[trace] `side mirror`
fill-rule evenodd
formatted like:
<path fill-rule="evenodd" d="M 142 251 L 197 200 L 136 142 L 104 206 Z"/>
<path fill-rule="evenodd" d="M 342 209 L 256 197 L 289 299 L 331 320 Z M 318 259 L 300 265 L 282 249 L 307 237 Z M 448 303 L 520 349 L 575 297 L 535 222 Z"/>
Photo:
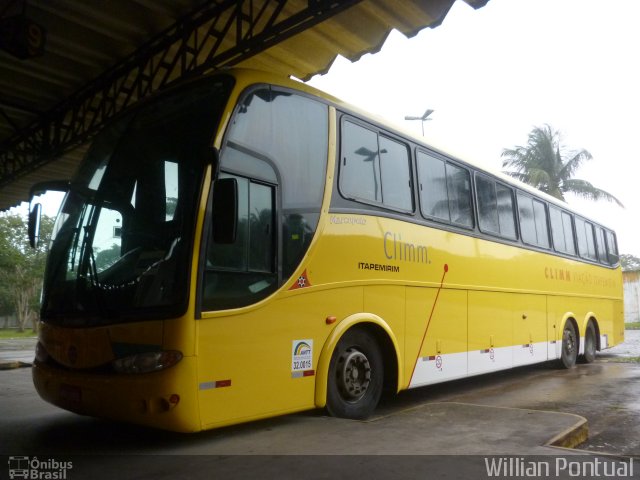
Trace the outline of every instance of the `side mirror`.
<path fill-rule="evenodd" d="M 237 180 L 233 178 L 223 178 L 215 181 L 213 187 L 212 210 L 213 219 L 212 226 L 213 239 L 216 244 L 231 244 L 236 241 L 237 231 L 238 205 L 238 191 Z"/>
<path fill-rule="evenodd" d="M 33 207 L 29 214 L 28 223 L 28 231 L 29 243 L 32 249 L 37 248 L 39 241 L 39 235 L 41 216 L 42 206 L 40 203 L 36 203 Z"/>
<path fill-rule="evenodd" d="M 42 207 L 41 203 L 35 203 L 29 212 L 28 221 L 28 231 L 29 243 L 32 248 L 37 248 L 39 241 L 39 235 Z M 49 191 L 69 192 L 70 186 L 69 181 L 63 180 L 58 181 L 46 181 L 37 183 L 31 187 L 29 194 L 29 201 L 32 205 L 34 197 L 41 195 Z"/>

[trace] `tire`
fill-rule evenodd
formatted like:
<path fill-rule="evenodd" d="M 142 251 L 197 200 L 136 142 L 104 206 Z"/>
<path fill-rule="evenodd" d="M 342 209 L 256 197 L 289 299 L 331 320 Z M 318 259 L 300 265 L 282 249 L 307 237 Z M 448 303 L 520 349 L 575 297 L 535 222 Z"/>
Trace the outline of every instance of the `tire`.
<path fill-rule="evenodd" d="M 589 322 L 586 329 L 585 334 L 584 352 L 581 356 L 581 361 L 584 363 L 591 363 L 595 360 L 597 347 L 596 342 L 596 335 L 595 328 L 592 322 Z"/>
<path fill-rule="evenodd" d="M 337 417 L 353 419 L 364 419 L 369 417 L 374 411 L 382 394 L 384 375 L 382 355 L 376 339 L 364 329 L 357 327 L 346 332 L 338 343 L 332 355 L 329 367 L 327 394 L 327 409 L 330 415 Z"/>
<path fill-rule="evenodd" d="M 559 362 L 559 366 L 566 369 L 572 368 L 575 365 L 577 358 L 579 346 L 579 341 L 575 327 L 571 321 L 567 321 L 564 327 L 563 331 L 561 351 L 561 357 Z"/>

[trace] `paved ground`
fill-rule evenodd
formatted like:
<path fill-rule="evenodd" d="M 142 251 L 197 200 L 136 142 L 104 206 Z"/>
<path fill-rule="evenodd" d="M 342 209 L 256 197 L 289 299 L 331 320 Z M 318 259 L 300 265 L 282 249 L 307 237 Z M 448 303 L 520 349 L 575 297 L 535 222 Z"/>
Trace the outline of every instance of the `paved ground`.
<path fill-rule="evenodd" d="M 11 450 L 2 445 L 0 453 L 27 452 L 41 456 L 93 452 L 104 454 L 139 454 L 236 455 L 240 454 L 263 455 L 373 455 L 380 454 L 393 455 L 498 454 L 502 455 L 531 454 L 550 455 L 558 452 L 546 445 L 557 434 L 579 428 L 585 421 L 578 415 L 453 402 L 431 401 L 435 396 L 424 390 L 423 395 L 392 399 L 382 406 L 374 417 L 366 421 L 354 421 L 327 417 L 322 411 L 313 411 L 190 435 L 166 432 L 79 416 L 56 408 L 43 402 L 34 394 L 29 369 L 15 369 L 0 373 L 4 388 L 0 393 L 0 405 L 11 414 L 9 418 L 0 418 L 0 427 L 3 432 L 12 432 Z M 451 390 L 440 390 L 437 396 L 453 398 L 476 388 L 463 382 Z M 490 380 L 493 385 L 510 383 L 513 378 L 503 377 Z"/>
<path fill-rule="evenodd" d="M 36 338 L 19 338 L 17 339 L 0 339 L 0 369 L 13 368 L 21 366 L 28 366 L 33 361 L 36 342 Z"/>
<path fill-rule="evenodd" d="M 611 358 L 615 359 L 615 357 L 631 357 L 640 358 L 640 330 L 625 330 L 625 342 L 603 352 L 602 353 L 603 358 L 613 356 Z"/>
<path fill-rule="evenodd" d="M 628 347 L 617 347 L 600 356 L 594 364 L 580 365 L 570 370 L 557 370 L 548 365 L 538 365 L 405 392 L 381 404 L 374 418 L 360 422 L 327 417 L 319 410 L 190 435 L 175 434 L 77 416 L 44 403 L 34 392 L 28 368 L 19 368 L 0 372 L 0 433 L 0 455 L 36 455 L 41 458 L 73 456 L 77 473 L 86 471 L 99 478 L 176 478 L 187 469 L 194 472 L 216 472 L 229 478 L 308 478 L 311 468 L 314 478 L 352 478 L 355 472 L 375 478 L 436 478 L 424 472 L 439 472 L 443 478 L 481 478 L 486 455 L 540 455 L 543 460 L 557 456 L 569 458 L 589 452 L 635 457 L 637 466 L 633 479 L 640 477 L 640 364 L 619 361 L 640 356 L 640 352 Z M 33 339 L 0 344 L 1 359 L 17 355 L 33 356 Z M 585 424 L 589 430 L 589 438 L 577 447 L 584 450 L 564 450 L 548 446 L 549 442 L 563 433 L 572 445 L 584 439 Z M 640 332 L 627 332 L 628 344 L 640 346 Z M 86 454 L 100 454 L 88 464 Z M 595 461 L 598 457 L 587 455 L 585 461 Z M 124 477 L 121 470 L 123 462 L 128 466 Z M 332 455 L 350 455 L 338 461 Z M 575 477 L 564 472 L 556 478 Z M 0 479 L 5 471 L 0 463 Z"/>

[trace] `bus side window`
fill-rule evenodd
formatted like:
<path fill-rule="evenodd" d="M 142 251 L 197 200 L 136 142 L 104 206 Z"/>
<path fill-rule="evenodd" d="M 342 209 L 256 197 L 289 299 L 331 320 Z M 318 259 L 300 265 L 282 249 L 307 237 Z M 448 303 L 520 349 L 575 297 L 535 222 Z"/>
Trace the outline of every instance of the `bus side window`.
<path fill-rule="evenodd" d="M 603 227 L 596 227 L 596 238 L 597 252 L 598 260 L 602 263 L 607 264 L 608 262 L 607 253 L 605 243 L 605 235 Z"/>
<path fill-rule="evenodd" d="M 609 230 L 605 230 L 606 242 L 607 244 L 608 262 L 611 265 L 616 265 L 619 261 L 619 257 L 615 234 Z"/>
<path fill-rule="evenodd" d="M 352 199 L 378 203 L 382 203 L 382 191 L 380 167 L 378 156 L 378 141 L 377 134 L 371 130 L 362 127 L 351 122 L 345 121 L 343 127 L 342 151 L 341 153 L 342 159 L 340 175 L 340 188 L 343 194 Z"/>
<path fill-rule="evenodd" d="M 413 204 L 409 158 L 408 148 L 405 144 L 380 136 L 379 138 L 380 166 L 382 185 L 382 198 L 385 205 L 401 210 L 409 212 L 413 212 Z"/>
<path fill-rule="evenodd" d="M 407 212 L 413 212 L 413 200 L 409 153 L 407 145 L 384 136 L 375 131 L 356 124 L 347 120 L 343 122 L 342 131 L 341 156 L 339 185 L 341 194 L 347 198 L 362 202 L 380 204 L 395 210 Z"/>
<path fill-rule="evenodd" d="M 447 190 L 447 183 L 445 161 L 433 157 L 418 150 L 417 155 L 417 165 L 420 196 L 420 205 L 422 213 L 425 217 L 432 217 L 449 222 L 451 221 L 449 207 L 449 202 Z"/>
<path fill-rule="evenodd" d="M 565 242 L 567 250 L 566 252 L 572 255 L 576 255 L 576 249 L 574 237 L 574 229 L 571 215 L 565 212 L 562 212 L 562 220 L 564 231 L 565 238 Z"/>
<path fill-rule="evenodd" d="M 483 175 L 476 174 L 476 186 L 478 202 L 479 224 L 481 231 L 499 235 L 508 238 L 513 239 L 517 238 L 515 223 L 513 196 L 511 188 L 501 184 Z"/>
<path fill-rule="evenodd" d="M 568 254 L 575 255 L 575 245 L 573 235 L 573 225 L 571 221 L 571 215 L 554 206 L 550 206 L 549 209 L 550 219 L 554 249 L 559 252 Z"/>
<path fill-rule="evenodd" d="M 526 195 L 518 193 L 517 195 L 518 209 L 522 240 L 528 244 L 545 248 L 549 248 L 549 235 L 546 209 L 544 203 Z"/>
<path fill-rule="evenodd" d="M 576 231 L 578 242 L 578 249 L 580 257 L 592 260 L 597 260 L 595 248 L 594 233 L 593 225 L 577 217 L 575 221 L 576 225 Z"/>
<path fill-rule="evenodd" d="M 449 209 L 452 223 L 460 225 L 469 228 L 473 228 L 473 223 L 471 197 L 471 183 L 469 171 L 453 164 L 447 162 L 446 166 Z"/>
<path fill-rule="evenodd" d="M 416 157 L 419 186 L 421 211 L 424 216 L 469 228 L 473 228 L 473 221 L 471 203 L 471 184 L 468 170 L 444 161 L 419 150 Z"/>

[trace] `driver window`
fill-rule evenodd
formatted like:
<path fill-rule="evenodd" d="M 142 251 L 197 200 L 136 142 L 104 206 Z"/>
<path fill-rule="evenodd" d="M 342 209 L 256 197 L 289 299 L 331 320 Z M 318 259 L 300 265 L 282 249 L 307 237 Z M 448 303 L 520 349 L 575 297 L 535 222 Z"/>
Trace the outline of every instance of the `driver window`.
<path fill-rule="evenodd" d="M 217 244 L 210 237 L 207 249 L 203 296 L 203 308 L 207 310 L 215 310 L 245 306 L 260 300 L 274 291 L 277 286 L 277 273 L 275 267 L 275 186 L 255 181 L 245 177 L 226 174 L 221 174 L 220 178 L 236 178 L 238 190 L 237 234 L 234 242 L 230 244 Z"/>

